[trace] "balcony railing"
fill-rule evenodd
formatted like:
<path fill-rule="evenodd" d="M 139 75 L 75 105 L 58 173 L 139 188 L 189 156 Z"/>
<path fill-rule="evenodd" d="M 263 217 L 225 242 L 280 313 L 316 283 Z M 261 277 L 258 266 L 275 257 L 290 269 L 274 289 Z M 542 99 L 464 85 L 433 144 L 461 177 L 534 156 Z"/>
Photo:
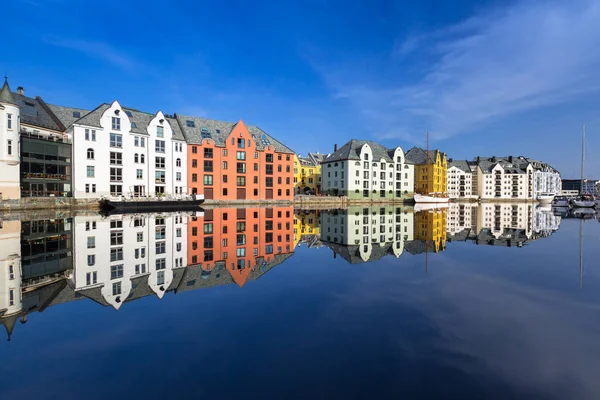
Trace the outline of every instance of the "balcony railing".
<path fill-rule="evenodd" d="M 34 173 L 28 172 L 23 175 L 25 179 L 48 179 L 63 180 L 67 180 L 69 179 L 67 175 L 63 174 L 56 174 L 38 173 Z"/>
<path fill-rule="evenodd" d="M 66 135 L 56 134 L 42 135 L 44 134 L 30 132 L 24 129 L 21 129 L 20 133 L 22 137 L 23 136 L 41 140 L 46 140 L 46 141 L 70 144 L 72 143 L 71 139 Z"/>

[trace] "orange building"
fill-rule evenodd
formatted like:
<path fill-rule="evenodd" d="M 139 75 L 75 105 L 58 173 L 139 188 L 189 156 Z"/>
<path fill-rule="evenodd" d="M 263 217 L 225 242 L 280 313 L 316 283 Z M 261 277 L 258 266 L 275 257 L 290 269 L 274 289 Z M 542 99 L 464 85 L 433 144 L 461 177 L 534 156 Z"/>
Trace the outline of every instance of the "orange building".
<path fill-rule="evenodd" d="M 278 200 L 292 200 L 294 195 L 293 169 L 294 155 L 293 151 L 255 126 L 247 126 L 240 120 L 237 124 L 187 116 L 175 115 L 188 143 L 187 149 L 188 153 L 187 159 L 188 189 L 190 194 L 204 194 L 205 199 L 224 200 L 236 200 L 240 199 L 257 200 L 271 199 Z"/>
<path fill-rule="evenodd" d="M 212 210 L 205 210 L 203 216 L 192 217 L 188 224 L 188 258 L 187 266 L 200 264 L 203 270 L 210 271 L 217 265 L 224 266 L 238 286 L 242 287 L 253 270 L 261 265 L 263 260 L 269 262 L 278 255 L 293 253 L 294 249 L 293 222 L 293 207 L 276 207 L 274 208 L 220 208 Z"/>

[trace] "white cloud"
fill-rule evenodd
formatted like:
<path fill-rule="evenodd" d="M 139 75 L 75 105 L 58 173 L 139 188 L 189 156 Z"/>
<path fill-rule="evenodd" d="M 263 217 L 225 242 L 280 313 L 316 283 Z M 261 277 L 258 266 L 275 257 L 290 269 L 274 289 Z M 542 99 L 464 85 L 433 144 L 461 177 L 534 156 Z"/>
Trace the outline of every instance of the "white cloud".
<path fill-rule="evenodd" d="M 587 0 L 567 2 L 523 2 L 506 9 L 488 11 L 443 30 L 410 36 L 403 41 L 397 41 L 392 56 L 385 61 L 384 71 L 400 58 L 404 66 L 408 59 L 422 67 L 417 79 L 409 79 L 415 73 L 400 66 L 389 77 L 376 70 L 357 70 L 350 65 L 317 67 L 338 97 L 347 99 L 370 120 L 377 122 L 378 131 L 374 133 L 383 138 L 400 137 L 406 139 L 421 137 L 426 130 L 431 131 L 439 139 L 482 128 L 487 124 L 521 112 L 581 99 L 599 89 L 600 65 L 600 1 Z"/>

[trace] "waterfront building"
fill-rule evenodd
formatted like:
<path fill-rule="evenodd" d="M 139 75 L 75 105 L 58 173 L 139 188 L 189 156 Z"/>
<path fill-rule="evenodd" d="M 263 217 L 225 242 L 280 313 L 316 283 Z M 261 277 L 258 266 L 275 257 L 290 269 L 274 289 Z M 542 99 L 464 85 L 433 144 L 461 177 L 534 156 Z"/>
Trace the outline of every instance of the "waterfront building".
<path fill-rule="evenodd" d="M 264 267 L 273 261 L 276 256 L 284 256 L 294 252 L 293 219 L 293 207 L 275 207 L 273 208 L 229 208 L 207 209 L 202 216 L 192 217 L 188 225 L 188 254 L 187 265 L 192 266 L 200 265 L 202 269 L 208 273 L 214 270 L 229 273 L 238 286 L 242 287 L 246 282 L 254 269 Z"/>
<path fill-rule="evenodd" d="M 255 126 L 247 126 L 240 120 L 237 124 L 201 118 L 179 115 L 175 116 L 187 140 L 188 146 L 188 187 L 192 194 L 204 194 L 206 200 L 292 200 L 294 195 L 293 172 L 294 152 L 286 146 Z"/>
<path fill-rule="evenodd" d="M 375 142 L 352 139 L 339 149 L 334 148 L 334 152 L 324 159 L 321 166 L 322 188 L 323 194 L 339 196 L 346 196 L 350 199 L 370 199 L 374 200 L 385 199 L 402 199 L 413 195 L 414 179 L 414 169 L 412 164 L 408 162 L 401 147 L 389 149 Z"/>
<path fill-rule="evenodd" d="M 447 191 L 448 165 L 446 153 L 436 150 L 431 150 L 427 151 L 418 147 L 414 147 L 406 153 L 406 159 L 414 165 L 414 179 L 415 187 L 414 191 L 418 193 L 428 194 L 432 193 L 446 195 Z"/>
<path fill-rule="evenodd" d="M 344 210 L 321 211 L 320 222 L 321 239 L 327 247 L 350 263 L 360 263 L 374 261 L 388 255 L 392 255 L 397 258 L 402 255 L 406 243 L 414 239 L 414 215 L 412 210 L 407 207 L 396 207 L 388 205 L 367 207 L 351 206 Z"/>
<path fill-rule="evenodd" d="M 441 210 L 429 211 L 423 211 L 415 213 L 414 224 L 414 241 L 423 243 L 431 252 L 437 253 L 445 250 L 447 238 L 447 213 L 446 209 L 439 209 Z"/>
<path fill-rule="evenodd" d="M 19 174 L 20 170 L 19 147 L 20 117 L 20 109 L 11 91 L 6 78 L 0 92 L 0 200 L 5 199 L 19 199 L 21 195 L 20 190 L 20 178 Z"/>
<path fill-rule="evenodd" d="M 597 185 L 600 181 L 588 179 L 583 179 L 583 187 L 581 179 L 563 179 L 561 189 L 562 193 L 565 193 L 575 195 L 582 193 L 597 194 Z"/>
<path fill-rule="evenodd" d="M 165 292 L 176 286 L 176 279 L 181 277 L 187 261 L 187 235 L 188 215 L 184 213 L 174 214 L 117 215 L 104 218 L 98 215 L 74 217 L 74 270 L 71 280 L 76 292 L 117 309 L 131 296 L 138 296 L 142 290 L 146 290 L 146 295 L 153 293 L 161 299 Z"/>
<path fill-rule="evenodd" d="M 473 171 L 476 166 L 464 160 L 458 160 L 448 159 L 447 186 L 448 197 L 452 199 L 469 199 L 478 197 L 477 193 L 473 184 Z"/>
<path fill-rule="evenodd" d="M 11 318 L 21 312 L 23 307 L 22 292 L 21 245 L 20 247 L 21 222 L 17 219 L 15 220 L 0 220 L 0 317 L 6 329 L 9 339 L 16 318 Z"/>
<path fill-rule="evenodd" d="M 320 239 L 320 210 L 298 210 L 294 215 L 294 249 L 302 241 L 308 237 L 315 237 Z"/>
<path fill-rule="evenodd" d="M 294 185 L 296 194 L 318 194 L 321 190 L 321 163 L 313 157 L 302 157 L 299 155 L 294 155 Z"/>

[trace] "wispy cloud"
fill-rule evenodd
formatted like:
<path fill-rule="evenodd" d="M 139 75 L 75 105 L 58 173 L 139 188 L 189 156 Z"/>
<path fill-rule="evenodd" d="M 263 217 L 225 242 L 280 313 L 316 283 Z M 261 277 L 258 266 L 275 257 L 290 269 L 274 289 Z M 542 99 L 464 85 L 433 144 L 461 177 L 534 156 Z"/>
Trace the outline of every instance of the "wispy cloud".
<path fill-rule="evenodd" d="M 77 51 L 91 57 L 105 61 L 113 65 L 128 71 L 132 71 L 138 67 L 139 63 L 133 58 L 123 52 L 108 44 L 100 41 L 94 41 L 77 39 L 63 38 L 49 36 L 44 38 L 44 41 L 52 45 Z"/>
<path fill-rule="evenodd" d="M 375 134 L 381 137 L 411 139 L 431 130 L 437 138 L 444 138 L 471 131 L 515 114 L 575 100 L 580 100 L 600 89 L 600 54 L 597 50 L 600 43 L 600 3 L 593 0 L 567 2 L 548 1 L 518 3 L 510 8 L 491 10 L 443 30 L 416 34 L 397 40 L 391 55 L 384 61 L 381 70 L 369 70 L 357 68 L 351 64 L 337 65 L 314 63 L 338 97 L 346 99 L 370 120 L 377 122 L 378 130 Z M 406 68 L 407 58 L 422 67 L 416 72 Z M 382 70 L 395 72 L 381 74 Z"/>

